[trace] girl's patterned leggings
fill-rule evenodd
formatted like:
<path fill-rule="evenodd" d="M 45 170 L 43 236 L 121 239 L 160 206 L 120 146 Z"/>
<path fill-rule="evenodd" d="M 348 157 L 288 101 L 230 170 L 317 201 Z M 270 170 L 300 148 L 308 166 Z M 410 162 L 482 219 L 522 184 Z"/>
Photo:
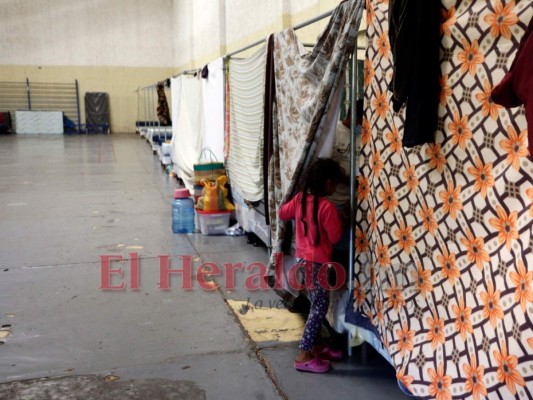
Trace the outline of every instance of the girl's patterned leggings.
<path fill-rule="evenodd" d="M 322 264 L 318 263 L 307 263 L 306 268 L 312 268 L 312 283 L 315 288 L 308 288 L 309 284 L 306 281 L 306 286 L 309 299 L 311 303 L 310 311 L 304 330 L 299 346 L 300 349 L 305 350 L 311 350 L 315 342 L 321 328 L 323 319 L 324 319 L 327 313 L 329 305 L 329 291 L 319 283 L 318 274 Z M 307 272 L 305 275 L 310 277 L 311 273 Z M 297 260 L 301 263 L 306 263 L 302 260 Z"/>

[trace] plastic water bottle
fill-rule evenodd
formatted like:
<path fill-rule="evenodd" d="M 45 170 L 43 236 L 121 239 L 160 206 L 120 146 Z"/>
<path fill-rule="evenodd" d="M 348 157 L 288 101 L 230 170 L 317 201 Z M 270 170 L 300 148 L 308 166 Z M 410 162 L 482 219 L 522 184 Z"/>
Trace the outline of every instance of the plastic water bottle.
<path fill-rule="evenodd" d="M 174 192 L 174 199 L 172 202 L 172 229 L 174 233 L 193 233 L 195 229 L 194 201 L 190 197 L 190 193 L 188 189 L 184 188 L 182 189 L 176 189 Z"/>

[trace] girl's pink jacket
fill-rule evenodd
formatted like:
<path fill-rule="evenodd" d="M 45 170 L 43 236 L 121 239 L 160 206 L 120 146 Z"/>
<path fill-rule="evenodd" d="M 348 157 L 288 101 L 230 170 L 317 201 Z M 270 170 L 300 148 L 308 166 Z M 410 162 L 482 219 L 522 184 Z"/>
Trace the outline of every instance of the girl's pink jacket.
<path fill-rule="evenodd" d="M 318 263 L 325 263 L 331 261 L 332 247 L 341 238 L 342 230 L 342 224 L 335 205 L 330 201 L 324 197 L 320 197 L 318 207 L 318 223 L 320 231 L 320 241 L 317 247 L 313 245 L 316 237 L 316 231 L 315 224 L 313 220 L 313 195 L 308 195 L 306 200 L 307 204 L 306 209 L 307 237 L 304 233 L 304 226 L 301 220 L 302 214 L 302 209 L 301 205 L 302 193 L 300 192 L 289 201 L 280 207 L 279 214 L 280 219 L 287 221 L 295 218 L 296 226 L 296 257 L 301 258 L 307 261 Z"/>

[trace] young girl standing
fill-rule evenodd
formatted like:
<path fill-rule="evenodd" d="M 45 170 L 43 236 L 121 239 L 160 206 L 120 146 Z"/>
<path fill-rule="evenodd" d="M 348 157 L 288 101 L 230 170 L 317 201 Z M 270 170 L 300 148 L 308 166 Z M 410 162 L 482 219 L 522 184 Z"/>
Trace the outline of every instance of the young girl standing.
<path fill-rule="evenodd" d="M 344 179 L 344 172 L 336 161 L 329 159 L 318 159 L 310 168 L 304 189 L 279 208 L 279 219 L 286 220 L 295 219 L 296 231 L 296 257 L 299 263 L 312 270 L 305 273 L 306 280 L 312 276 L 312 282 L 305 282 L 311 304 L 310 311 L 299 346 L 300 350 L 294 363 L 296 370 L 319 373 L 327 372 L 331 367 L 330 362 L 317 356 L 318 350 L 315 344 L 323 320 L 328 310 L 329 302 L 329 292 L 319 281 L 319 271 L 322 265 L 331 261 L 332 246 L 340 239 L 342 232 L 342 224 L 335 205 L 325 197 L 334 193 L 337 185 Z"/>

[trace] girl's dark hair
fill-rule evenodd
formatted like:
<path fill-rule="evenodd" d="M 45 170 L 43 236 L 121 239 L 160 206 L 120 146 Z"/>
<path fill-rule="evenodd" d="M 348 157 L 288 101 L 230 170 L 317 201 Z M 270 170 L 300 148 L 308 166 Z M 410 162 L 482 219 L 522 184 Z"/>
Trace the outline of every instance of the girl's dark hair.
<path fill-rule="evenodd" d="M 302 214 L 301 221 L 304 227 L 304 235 L 307 236 L 306 206 L 307 202 L 307 195 L 309 194 L 313 196 L 313 204 L 312 215 L 317 234 L 313 245 L 317 246 L 320 242 L 320 233 L 318 221 L 318 208 L 319 198 L 326 195 L 326 184 L 329 179 L 336 184 L 340 183 L 344 179 L 345 175 L 343 170 L 337 162 L 331 159 L 318 159 L 309 169 L 306 182 L 303 191 L 302 200 L 301 198 Z"/>

